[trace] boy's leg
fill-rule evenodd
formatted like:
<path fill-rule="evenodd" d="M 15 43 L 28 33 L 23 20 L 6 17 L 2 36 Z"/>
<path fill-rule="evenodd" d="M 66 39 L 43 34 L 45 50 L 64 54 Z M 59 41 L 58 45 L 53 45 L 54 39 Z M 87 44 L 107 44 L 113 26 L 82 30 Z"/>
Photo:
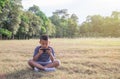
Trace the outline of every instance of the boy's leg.
<path fill-rule="evenodd" d="M 48 68 L 57 67 L 60 65 L 60 60 L 55 60 L 55 61 L 48 64 L 44 66 L 44 67 Z"/>
<path fill-rule="evenodd" d="M 43 69 L 44 71 L 45 67 L 38 63 L 32 60 L 29 60 L 28 63 L 32 68 L 36 67 L 40 69 Z"/>
<path fill-rule="evenodd" d="M 34 67 L 31 63 L 31 60 L 29 60 L 28 63 L 31 68 L 34 69 Z"/>

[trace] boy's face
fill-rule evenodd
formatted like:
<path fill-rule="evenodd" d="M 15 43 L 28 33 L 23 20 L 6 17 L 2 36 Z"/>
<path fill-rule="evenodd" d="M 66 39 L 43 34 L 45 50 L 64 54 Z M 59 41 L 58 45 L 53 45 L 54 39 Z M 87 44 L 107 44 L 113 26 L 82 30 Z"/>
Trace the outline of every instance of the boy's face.
<path fill-rule="evenodd" d="M 48 40 L 40 40 L 41 47 L 44 48 L 48 48 L 49 42 Z"/>

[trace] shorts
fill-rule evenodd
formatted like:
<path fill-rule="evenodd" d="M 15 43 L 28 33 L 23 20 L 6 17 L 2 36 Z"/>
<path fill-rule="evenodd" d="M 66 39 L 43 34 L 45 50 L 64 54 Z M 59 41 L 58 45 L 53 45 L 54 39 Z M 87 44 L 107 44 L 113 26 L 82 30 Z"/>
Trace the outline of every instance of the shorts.
<path fill-rule="evenodd" d="M 38 61 L 36 62 L 43 66 L 47 65 L 48 64 L 52 63 L 52 61 L 44 62 L 40 62 Z"/>

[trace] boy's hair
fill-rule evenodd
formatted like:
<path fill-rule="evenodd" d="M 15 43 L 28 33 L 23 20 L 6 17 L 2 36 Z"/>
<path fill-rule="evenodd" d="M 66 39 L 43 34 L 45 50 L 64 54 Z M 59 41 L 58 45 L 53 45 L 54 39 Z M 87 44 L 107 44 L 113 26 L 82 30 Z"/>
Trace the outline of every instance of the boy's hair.
<path fill-rule="evenodd" d="M 48 37 L 49 39 L 48 35 L 41 35 L 40 38 L 40 40 L 44 40 L 48 41 Z"/>

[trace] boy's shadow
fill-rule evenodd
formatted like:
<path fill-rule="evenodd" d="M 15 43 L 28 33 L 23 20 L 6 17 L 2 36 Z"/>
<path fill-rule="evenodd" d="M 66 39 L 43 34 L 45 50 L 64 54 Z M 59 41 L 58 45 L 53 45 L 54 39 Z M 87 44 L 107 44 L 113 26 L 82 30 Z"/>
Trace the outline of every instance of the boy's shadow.
<path fill-rule="evenodd" d="M 8 74 L 5 74 L 3 78 L 0 78 L 1 79 L 37 79 L 42 77 L 46 75 L 43 75 L 46 73 L 44 71 L 36 72 L 28 68 L 18 71 L 14 72 L 12 72 Z"/>

